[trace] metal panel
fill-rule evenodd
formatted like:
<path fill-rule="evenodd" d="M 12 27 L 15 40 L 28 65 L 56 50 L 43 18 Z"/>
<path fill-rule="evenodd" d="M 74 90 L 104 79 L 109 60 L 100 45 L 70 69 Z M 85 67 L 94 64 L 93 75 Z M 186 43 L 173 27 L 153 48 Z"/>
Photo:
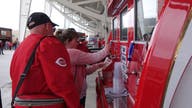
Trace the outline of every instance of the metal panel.
<path fill-rule="evenodd" d="M 172 103 L 171 108 L 179 108 L 183 107 L 187 108 L 191 108 L 192 104 L 191 102 L 190 102 L 192 98 L 192 94 L 191 93 L 192 89 L 191 82 L 192 84 L 191 78 L 192 80 L 191 69 L 191 63 L 192 50 L 189 50 L 191 45 L 192 37 L 191 38 L 192 28 L 192 20 L 187 30 L 178 53 L 177 57 L 175 61 L 175 65 L 174 65 L 173 69 L 168 85 L 164 102 L 164 107 L 162 108 L 170 108 L 170 103 L 171 105 Z M 189 84 L 191 85 L 186 85 Z"/>
<path fill-rule="evenodd" d="M 23 40 L 26 33 L 26 26 L 27 18 L 29 15 L 31 5 L 31 1 L 33 0 L 20 0 L 20 15 L 19 30 L 19 41 L 21 42 Z"/>

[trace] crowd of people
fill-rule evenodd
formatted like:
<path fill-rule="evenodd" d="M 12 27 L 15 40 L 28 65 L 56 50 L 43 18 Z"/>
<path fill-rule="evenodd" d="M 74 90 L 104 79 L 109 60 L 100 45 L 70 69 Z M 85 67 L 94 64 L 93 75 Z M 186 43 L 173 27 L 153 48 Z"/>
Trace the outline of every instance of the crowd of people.
<path fill-rule="evenodd" d="M 13 49 L 14 50 L 18 47 L 19 43 L 18 38 L 16 38 L 13 42 L 6 40 L 0 40 L 0 55 L 4 55 L 4 50 L 12 50 Z"/>
<path fill-rule="evenodd" d="M 27 26 L 30 31 L 30 33 L 25 39 L 17 48 L 14 53 L 11 63 L 10 69 L 10 73 L 12 82 L 12 105 L 16 108 L 22 107 L 14 101 L 16 97 L 23 99 L 21 100 L 38 99 L 63 99 L 64 102 L 55 102 L 54 104 L 44 105 L 39 105 L 38 108 L 85 108 L 86 93 L 87 85 L 86 80 L 86 76 L 94 72 L 99 68 L 102 68 L 106 64 L 102 61 L 109 53 L 110 45 L 106 44 L 103 49 L 97 52 L 93 53 L 89 53 L 89 51 L 80 37 L 78 33 L 74 28 L 62 29 L 55 31 L 55 26 L 59 26 L 57 24 L 53 23 L 49 17 L 45 13 L 39 12 L 33 12 L 29 17 L 27 21 Z"/>

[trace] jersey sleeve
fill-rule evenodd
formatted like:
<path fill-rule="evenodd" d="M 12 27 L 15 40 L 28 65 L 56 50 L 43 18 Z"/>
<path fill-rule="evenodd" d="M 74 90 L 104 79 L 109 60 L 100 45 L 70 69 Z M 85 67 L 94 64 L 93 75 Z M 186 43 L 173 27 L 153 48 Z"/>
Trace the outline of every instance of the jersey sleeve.
<path fill-rule="evenodd" d="M 73 66 L 74 64 L 77 65 L 92 64 L 96 63 L 100 61 L 105 58 L 108 54 L 108 52 L 106 48 L 103 49 L 95 53 L 89 53 L 81 51 L 77 49 L 68 49 L 69 55 L 70 55 L 71 63 Z"/>
<path fill-rule="evenodd" d="M 71 70 L 70 60 L 67 51 L 62 43 L 60 43 L 57 39 L 52 37 L 48 37 L 42 41 L 38 49 L 38 58 L 42 67 L 43 72 L 45 76 L 45 80 L 46 80 L 48 86 L 53 93 L 58 96 L 63 98 L 68 108 L 78 108 L 79 106 L 79 99 L 76 98 L 80 96 L 79 95 L 75 87 Z"/>

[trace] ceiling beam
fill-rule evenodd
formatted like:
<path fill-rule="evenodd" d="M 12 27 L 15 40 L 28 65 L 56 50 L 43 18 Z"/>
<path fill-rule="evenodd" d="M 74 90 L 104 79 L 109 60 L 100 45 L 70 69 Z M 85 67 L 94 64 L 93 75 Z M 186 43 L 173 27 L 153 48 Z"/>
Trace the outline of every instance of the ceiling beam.
<path fill-rule="evenodd" d="M 102 22 L 106 22 L 106 18 L 107 19 L 104 15 L 100 15 L 93 12 L 89 11 L 88 10 L 83 8 L 79 6 L 69 2 L 65 0 L 52 0 L 58 2 L 65 6 L 66 7 L 70 8 L 74 10 L 84 14 L 85 15 L 96 19 L 101 21 Z"/>
<path fill-rule="evenodd" d="M 101 12 L 90 7 L 86 6 L 84 8 L 91 11 L 95 13 L 100 14 Z"/>
<path fill-rule="evenodd" d="M 49 3 L 59 12 L 64 16 L 70 21 L 72 22 L 76 25 L 82 29 L 83 29 L 90 32 L 94 32 L 99 31 L 95 28 L 93 28 L 84 24 L 80 23 L 80 22 L 75 20 L 67 15 L 69 15 L 70 14 L 66 14 L 63 12 L 56 6 L 51 2 Z M 80 27 L 80 25 L 81 25 L 81 26 Z M 86 28 L 85 29 L 85 27 L 86 27 Z"/>
<path fill-rule="evenodd" d="M 76 5 L 80 5 L 92 3 L 101 1 L 103 0 L 85 0 L 87 1 L 82 1 L 74 3 Z"/>

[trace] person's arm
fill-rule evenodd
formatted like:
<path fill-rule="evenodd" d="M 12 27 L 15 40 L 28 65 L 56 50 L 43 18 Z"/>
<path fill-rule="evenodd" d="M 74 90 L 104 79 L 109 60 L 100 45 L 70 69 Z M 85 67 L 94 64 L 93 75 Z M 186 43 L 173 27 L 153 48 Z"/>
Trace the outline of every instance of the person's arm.
<path fill-rule="evenodd" d="M 78 108 L 79 106 L 79 95 L 76 89 L 75 85 L 73 81 L 73 76 L 71 72 L 71 68 L 69 56 L 67 52 L 62 43 L 61 43 L 55 38 L 50 37 L 43 40 L 40 45 L 39 50 L 37 55 L 42 67 L 45 77 L 45 79 L 50 90 L 56 95 L 63 98 L 68 108 Z"/>
<path fill-rule="evenodd" d="M 100 62 L 98 63 L 86 66 L 86 74 L 89 75 L 96 71 L 97 69 L 101 68 L 106 64 L 104 62 Z"/>
<path fill-rule="evenodd" d="M 71 64 L 80 65 L 89 64 L 93 64 L 98 62 L 105 58 L 109 53 L 109 49 L 107 46 L 105 47 L 101 50 L 95 53 L 88 53 L 81 51 L 77 49 L 67 49 L 69 53 L 71 61 Z"/>

